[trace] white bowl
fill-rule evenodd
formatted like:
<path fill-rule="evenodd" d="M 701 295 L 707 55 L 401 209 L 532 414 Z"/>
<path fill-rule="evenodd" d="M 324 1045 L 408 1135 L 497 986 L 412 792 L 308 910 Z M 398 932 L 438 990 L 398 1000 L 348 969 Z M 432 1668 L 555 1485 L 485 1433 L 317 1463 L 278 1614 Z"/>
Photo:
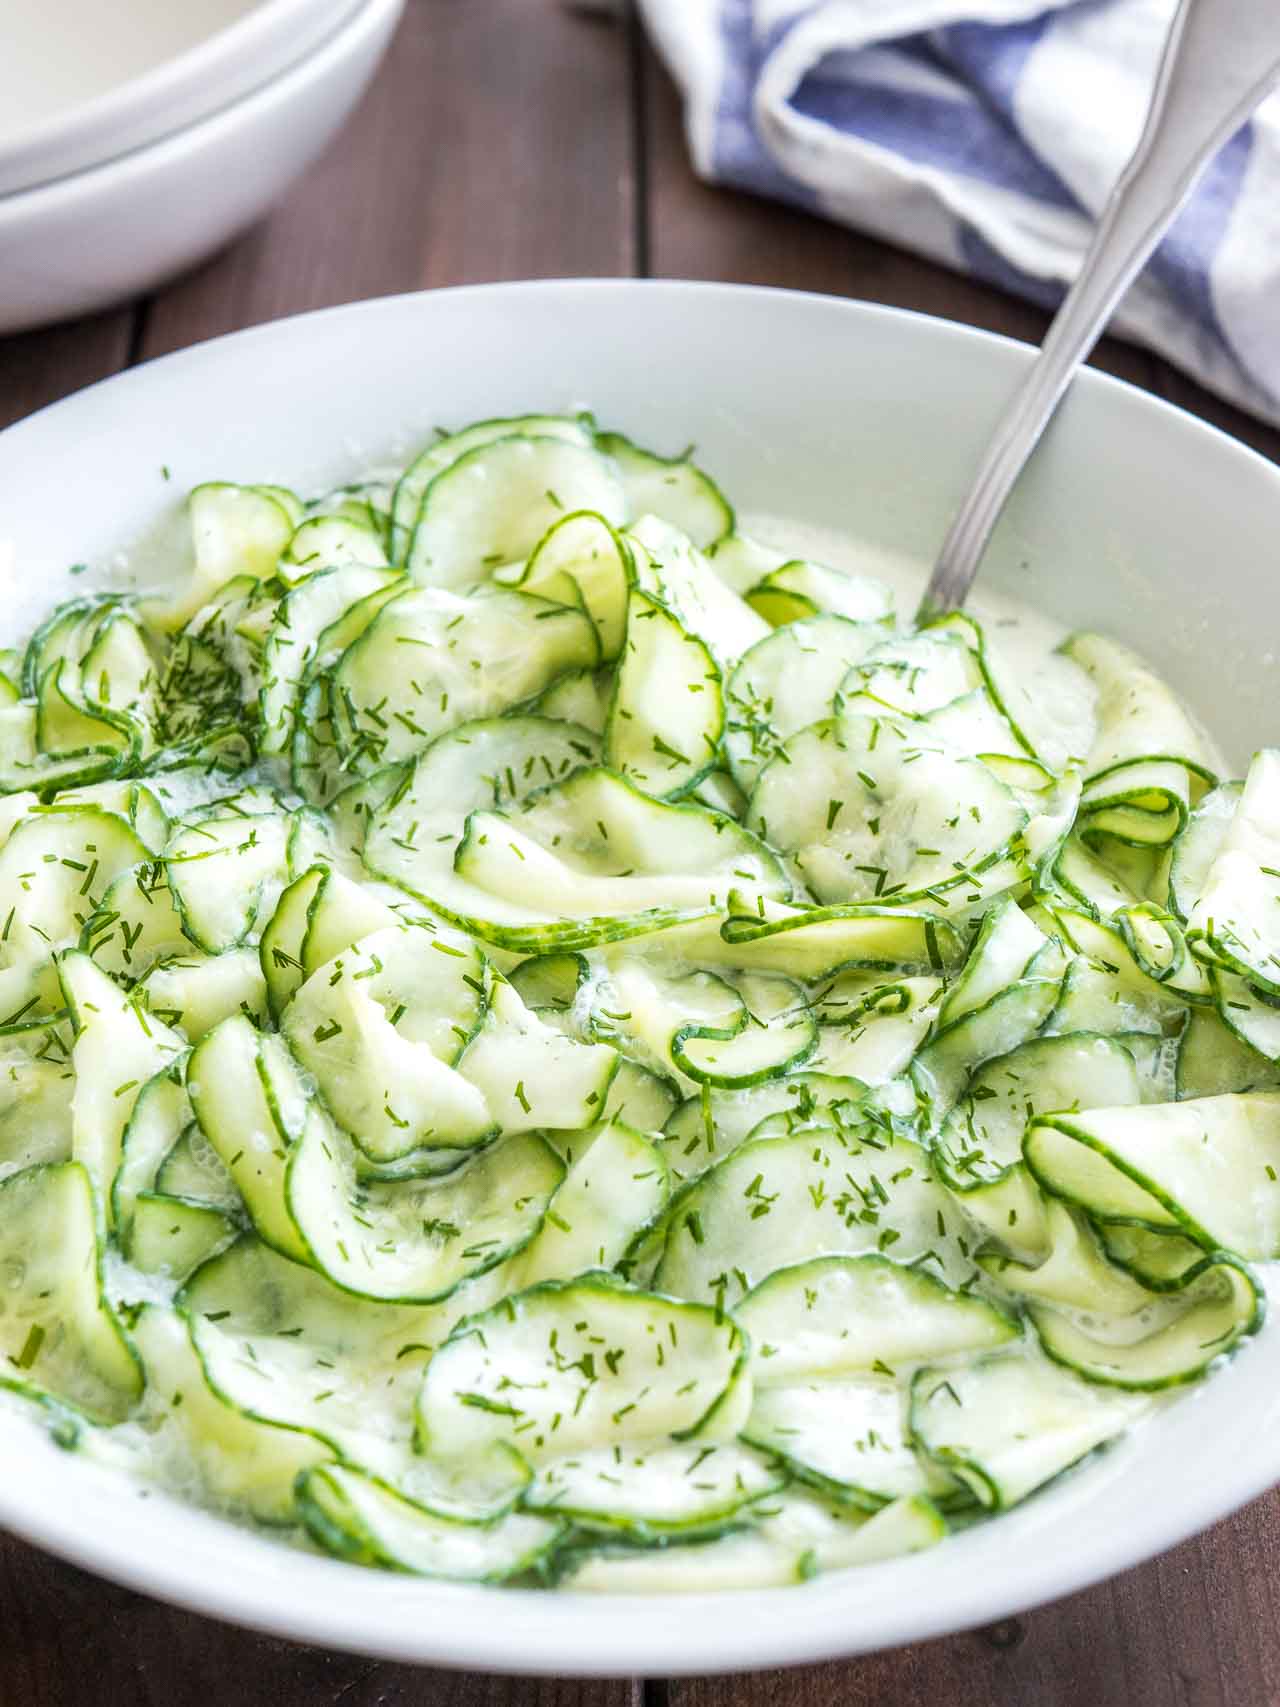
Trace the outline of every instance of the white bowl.
<path fill-rule="evenodd" d="M 591 403 L 603 420 L 671 452 L 695 439 L 699 458 L 744 505 L 852 531 L 923 563 L 937 543 L 989 425 L 1030 357 L 1026 347 L 940 321 L 842 300 L 712 285 L 620 281 L 491 286 L 378 301 L 274 324 L 189 350 L 107 381 L 0 434 L 0 542 L 16 549 L 15 588 L 44 607 L 73 588 L 66 565 L 109 556 L 154 520 L 180 487 L 212 476 L 320 488 L 429 438 L 434 423 Z M 1221 1517 L 1280 1478 L 1280 1324 L 1273 1324 L 1213 1378 L 1119 1446 L 1006 1515 L 921 1554 L 787 1589 L 642 1601 L 457 1586 L 386 1575 L 303 1554 L 137 1488 L 51 1446 L 24 1421 L 0 1417 L 0 1524 L 79 1564 L 159 1597 L 283 1635 L 411 1661 L 547 1673 L 710 1672 L 848 1655 L 989 1621 L 1079 1588 L 1149 1557 Z M 1280 617 L 1273 544 L 1280 533 L 1280 470 L 1194 419 L 1098 373 L 1083 374 L 1002 524 L 985 575 L 1069 625 L 1087 621 L 1141 647 L 1221 735 L 1237 760 L 1275 731 L 1272 652 Z"/>
<path fill-rule="evenodd" d="M 104 162 L 196 122 L 265 83 L 315 48 L 357 4 L 357 0 L 126 0 L 110 5 L 94 0 L 9 0 L 5 15 L 5 52 L 0 58 L 0 196 L 33 187 Z"/>
<path fill-rule="evenodd" d="M 210 254 L 258 217 L 326 146 L 363 92 L 388 44 L 404 0 L 364 0 L 357 10 L 299 63 L 209 118 L 113 161 L 35 189 L 0 198 L 0 334 L 24 329 L 95 310 L 157 285 Z"/>

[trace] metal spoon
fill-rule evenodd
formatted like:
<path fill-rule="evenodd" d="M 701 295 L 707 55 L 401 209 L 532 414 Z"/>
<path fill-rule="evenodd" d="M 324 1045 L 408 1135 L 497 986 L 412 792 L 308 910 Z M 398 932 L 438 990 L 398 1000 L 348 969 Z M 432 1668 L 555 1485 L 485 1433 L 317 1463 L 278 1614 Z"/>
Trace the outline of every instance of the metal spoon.
<path fill-rule="evenodd" d="M 1205 165 L 1254 109 L 1280 74 L 1280 0 L 1180 0 L 1165 47 L 1142 135 L 1107 204 L 1080 271 L 1051 324 L 1036 360 L 1031 364 L 989 442 L 972 485 L 948 531 L 919 608 L 918 623 L 962 606 L 1003 506 L 1076 371 L 1092 349 L 1121 297 L 1181 209 Z"/>

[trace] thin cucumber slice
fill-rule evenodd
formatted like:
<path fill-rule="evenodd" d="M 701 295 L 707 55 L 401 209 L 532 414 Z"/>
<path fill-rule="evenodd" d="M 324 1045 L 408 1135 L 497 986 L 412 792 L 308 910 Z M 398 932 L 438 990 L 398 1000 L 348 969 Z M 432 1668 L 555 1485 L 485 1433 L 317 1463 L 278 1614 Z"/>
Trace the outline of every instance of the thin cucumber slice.
<path fill-rule="evenodd" d="M 969 623 L 953 627 L 940 627 L 912 636 L 881 637 L 879 645 L 853 666 L 842 685 L 842 696 L 847 701 L 868 696 L 885 709 L 920 718 L 984 686 L 978 650 Z"/>
<path fill-rule="evenodd" d="M 290 824 L 282 813 L 239 815 L 213 816 L 177 833 L 164 848 L 163 863 L 170 891 L 190 940 L 210 955 L 240 946 L 259 932 L 274 910 L 287 878 L 287 841 Z"/>
<path fill-rule="evenodd" d="M 809 728 L 792 737 L 761 773 L 751 799 L 747 825 L 788 854 L 819 902 L 902 906 L 958 891 L 967 899 L 979 899 L 1016 883 L 1022 870 L 1019 837 L 1028 820 L 1025 809 L 982 763 L 948 750 L 899 718 L 848 715 Z"/>
<path fill-rule="evenodd" d="M 986 912 L 962 973 L 949 987 L 939 1011 L 938 1022 L 940 1030 L 988 1004 L 992 998 L 1029 973 L 1032 962 L 1046 945 L 1046 935 L 1012 898 L 1002 897 Z"/>
<path fill-rule="evenodd" d="M 1280 901 L 1280 758 L 1280 749 L 1263 749 L 1254 756 L 1243 789 L 1224 836 L 1209 865 L 1189 916 L 1187 940 L 1198 957 L 1234 971 L 1265 991 L 1280 996 L 1280 928 L 1271 917 Z"/>
<path fill-rule="evenodd" d="M 494 441 L 515 436 L 561 439 L 588 449 L 594 441 L 594 428 L 589 416 L 549 416 L 537 414 L 481 421 L 453 434 L 439 433 L 435 441 L 409 465 L 394 491 L 391 521 L 391 547 L 393 562 L 405 561 L 425 492 L 435 476 L 469 452 Z"/>
<path fill-rule="evenodd" d="M 572 948 L 654 929 L 719 910 L 733 885 L 763 896 L 785 895 L 787 884 L 775 856 L 749 831 L 700 807 L 654 801 L 616 773 L 602 767 L 584 768 L 508 812 L 473 811 L 453 861 L 455 873 L 485 893 L 486 913 L 463 922 L 476 933 L 513 949 Z"/>
<path fill-rule="evenodd" d="M 928 713 L 923 720 L 931 731 L 955 749 L 980 760 L 1008 787 L 1036 793 L 1052 788 L 1055 780 L 1054 773 L 1028 754 L 1020 744 L 1011 724 L 986 688 L 978 688 Z"/>
<path fill-rule="evenodd" d="M 229 1213 L 242 1214 L 243 1201 L 225 1166 L 193 1120 L 184 1130 L 162 1162 L 155 1176 L 155 1189 L 161 1194 L 211 1206 Z"/>
<path fill-rule="evenodd" d="M 739 1443 L 701 1444 L 696 1440 L 681 1445 L 647 1444 L 625 1450 L 613 1447 L 584 1451 L 540 1467 L 522 1499 L 526 1509 L 563 1516 L 592 1528 L 632 1532 L 647 1539 L 722 1529 L 729 1519 L 749 1516 L 751 1504 L 779 1491 L 789 1478 L 776 1459 Z"/>
<path fill-rule="evenodd" d="M 510 1263 L 510 1290 L 521 1290 L 544 1281 L 569 1279 L 587 1269 L 612 1270 L 622 1259 L 637 1233 L 656 1220 L 670 1195 L 667 1165 L 652 1140 L 619 1120 L 613 1119 L 573 1136 L 572 1162 L 533 1241 Z"/>
<path fill-rule="evenodd" d="M 828 1121 L 855 1129 L 860 1123 L 859 1107 L 867 1088 L 855 1079 L 802 1072 L 768 1080 L 742 1091 L 722 1091 L 706 1086 L 682 1103 L 667 1120 L 660 1144 L 675 1180 L 687 1183 L 730 1153 L 754 1133 L 770 1136 L 782 1135 L 796 1127 Z M 773 1122 L 783 1123 L 781 1133 L 771 1130 Z"/>
<path fill-rule="evenodd" d="M 714 1444 L 734 1439 L 749 1399 L 746 1344 L 732 1320 L 715 1308 L 625 1288 L 606 1276 L 586 1276 L 570 1283 L 544 1283 L 507 1299 L 492 1310 L 464 1322 L 430 1362 L 418 1402 L 419 1447 L 433 1458 L 460 1458 L 496 1442 L 508 1443 L 533 1464 L 544 1464 L 583 1452 L 668 1440 Z"/>
<path fill-rule="evenodd" d="M 723 1089 L 742 1089 L 796 1069 L 813 1053 L 818 1041 L 818 1028 L 797 984 L 775 976 L 746 973 L 733 984 L 717 974 L 700 971 L 671 974 L 630 955 L 617 961 L 593 990 L 591 1023 L 595 1034 L 625 1052 L 639 1053 L 660 1071 Z"/>
<path fill-rule="evenodd" d="M 911 973 L 940 972 L 962 965 L 966 953 L 961 939 L 949 921 L 929 912 L 859 904 L 816 908 L 793 908 L 762 902 L 755 906 L 740 891 L 733 891 L 721 934 L 730 951 L 754 969 L 783 971 L 810 982 L 849 968 Z"/>
<path fill-rule="evenodd" d="M 628 1125 L 643 1132 L 660 1134 L 680 1102 L 679 1091 L 673 1080 L 652 1072 L 624 1056 L 618 1062 L 605 1104 L 603 1117 Z"/>
<path fill-rule="evenodd" d="M 239 1011 L 261 1024 L 268 1011 L 267 993 L 256 949 L 247 946 L 212 956 L 193 955 L 154 966 L 139 986 L 138 997 L 159 1020 L 182 1031 L 188 1041 L 195 1042 L 226 1017 Z"/>
<path fill-rule="evenodd" d="M 1023 1144 L 1027 1164 L 1045 1188 L 1081 1206 L 1101 1220 L 1132 1221 L 1156 1230 L 1178 1230 L 1210 1250 L 1232 1251 L 1245 1258 L 1264 1260 L 1280 1252 L 1280 1093 L 1260 1092 L 1209 1097 L 1175 1104 L 1102 1109 L 1046 1117 L 1031 1124 Z M 1250 1182 L 1247 1195 L 1238 1189 L 1241 1180 Z"/>
<path fill-rule="evenodd" d="M 39 1163 L 56 1163 L 71 1159 L 75 1076 L 70 1060 L 70 1043 L 66 1023 L 55 1022 L 9 1034 L 0 1041 L 0 1178 Z"/>
<path fill-rule="evenodd" d="M 885 1085 L 905 1072 L 935 1018 L 942 986 L 936 978 L 907 978 L 885 985 L 873 973 L 845 973 L 820 992 L 818 1045 L 807 1064 L 814 1071 L 857 1079 L 871 1086 Z M 862 987 L 868 977 L 878 986 L 870 991 Z"/>
<path fill-rule="evenodd" d="M 136 1093 L 120 1139 L 120 1157 L 111 1182 L 111 1212 L 121 1238 L 127 1235 L 139 1194 L 155 1189 L 167 1190 L 157 1184 L 162 1167 L 194 1119 L 185 1086 L 184 1059 L 179 1055 L 158 1070 Z"/>
<path fill-rule="evenodd" d="M 1153 1305 L 1153 1293 L 1128 1269 L 1115 1265 L 1082 1213 L 1053 1198 L 1046 1201 L 1047 1252 L 1042 1261 L 1031 1265 L 993 1252 L 979 1253 L 978 1264 L 1003 1292 L 1020 1303 L 1046 1304 L 1079 1313 L 1108 1327 L 1112 1318 L 1131 1318 Z M 1204 1267 L 1204 1254 L 1197 1249 L 1198 1267 Z"/>
<path fill-rule="evenodd" d="M 390 1301 L 430 1303 L 447 1296 L 467 1277 L 485 1272 L 530 1242 L 565 1171 L 550 1145 L 533 1133 L 517 1134 L 491 1147 L 441 1179 L 357 1184 L 354 1147 L 314 1103 L 289 1157 L 284 1195 L 286 1208 L 311 1262 L 338 1285 L 359 1296 Z"/>
<path fill-rule="evenodd" d="M 161 1277 L 179 1285 L 206 1261 L 230 1245 L 240 1231 L 240 1223 L 213 1205 L 192 1203 L 153 1192 L 142 1192 L 138 1195 L 126 1245 L 130 1262 L 144 1274 Z"/>
<path fill-rule="evenodd" d="M 597 448 L 613 459 L 618 469 L 626 496 L 629 516 L 635 518 L 653 514 L 686 534 L 699 549 L 708 549 L 732 533 L 735 523 L 734 512 L 717 485 L 690 460 L 690 451 L 667 459 L 641 448 L 619 433 L 603 432 L 596 435 Z"/>
<path fill-rule="evenodd" d="M 1052 915 L 1055 926 L 1077 954 L 1067 969 L 1060 1001 L 1046 1028 L 1055 1033 L 1093 1031 L 1108 1034 L 1139 1032 L 1176 1035 L 1185 1021 L 1186 1001 L 1180 992 L 1151 977 L 1137 959 L 1120 931 L 1071 908 L 1055 907 Z"/>
<path fill-rule="evenodd" d="M 826 1571 L 865 1565 L 933 1546 L 946 1535 L 946 1523 L 931 1502 L 917 1498 L 896 1501 L 871 1517 L 849 1505 L 790 1490 L 761 1504 L 754 1527 L 712 1541 L 653 1549 L 601 1549 L 572 1564 L 564 1581 L 575 1591 L 632 1594 L 748 1590 L 801 1584 Z"/>
<path fill-rule="evenodd" d="M 1019 1352 L 982 1359 L 966 1368 L 927 1368 L 917 1372 L 912 1388 L 911 1429 L 914 1440 L 937 1464 L 966 1484 L 983 1507 L 993 1511 L 1007 1510 L 1102 1445 L 1116 1438 L 1141 1416 L 1146 1406 L 1139 1397 L 1099 1389 L 1048 1363 Z"/>
<path fill-rule="evenodd" d="M 260 1237 L 273 1249 L 299 1262 L 307 1261 L 307 1248 L 289 1213 L 285 1197 L 286 1146 L 302 1128 L 306 1105 L 296 1083 L 290 1079 L 287 1061 L 269 1085 L 260 1052 L 284 1051 L 277 1039 L 262 1041 L 256 1028 L 244 1016 L 233 1016 L 215 1028 L 192 1051 L 187 1070 L 187 1091 L 201 1131 L 243 1199 Z"/>
<path fill-rule="evenodd" d="M 523 715 L 468 724 L 435 742 L 402 777 L 394 779 L 394 786 L 365 818 L 364 861 L 371 873 L 390 879 L 452 919 L 472 919 L 486 903 L 483 893 L 455 875 L 455 857 L 472 812 L 518 805 L 543 788 L 596 759 L 600 743 L 588 729 L 539 716 Z"/>
<path fill-rule="evenodd" d="M 605 728 L 605 761 L 648 793 L 669 799 L 685 794 L 716 765 L 726 722 L 722 676 L 707 646 L 655 598 L 634 588 L 627 599 L 625 638 Z"/>
<path fill-rule="evenodd" d="M 851 1132 L 831 1125 L 815 1125 L 788 1137 L 747 1141 L 675 1198 L 667 1217 L 665 1244 L 653 1284 L 678 1296 L 715 1299 L 730 1306 L 779 1269 L 806 1260 L 816 1249 L 835 1255 L 890 1254 L 904 1264 L 927 1263 L 946 1280 L 964 1280 L 972 1271 L 966 1252 L 962 1214 L 947 1191 L 933 1178 L 925 1152 L 910 1140 L 891 1138 L 869 1124 Z"/>
<path fill-rule="evenodd" d="M 967 1013 L 944 1028 L 937 1029 L 911 1065 L 911 1076 L 926 1129 L 932 1133 L 956 1105 L 973 1073 L 986 1061 L 1007 1056 L 1038 1033 L 1060 999 L 1062 971 L 1051 966 L 1049 977 L 1035 977 L 1033 961 L 1033 975 L 1012 984 L 979 1008 Z"/>
<path fill-rule="evenodd" d="M 719 579 L 741 596 L 746 596 L 762 578 L 790 561 L 787 554 L 737 530 L 705 548 L 707 559 Z"/>
<path fill-rule="evenodd" d="M 113 1213 L 111 1190 L 120 1162 L 123 1137 L 142 1087 L 184 1051 L 184 1039 L 127 997 L 82 951 L 70 951 L 60 961 L 59 976 L 77 1036 L 71 1055 L 77 1084 L 72 1105 L 73 1154 L 86 1168 L 109 1224 Z"/>
<path fill-rule="evenodd" d="M 216 1380 L 228 1397 L 280 1425 L 305 1431 L 338 1451 L 346 1463 L 392 1481 L 397 1490 L 441 1515 L 465 1521 L 488 1521 L 510 1509 L 530 1479 L 510 1453 L 475 1454 L 458 1477 L 443 1477 L 412 1452 L 413 1407 L 431 1347 L 433 1311 L 356 1297 L 340 1289 L 319 1272 L 276 1255 L 250 1234 L 200 1268 L 179 1295 L 179 1302 L 196 1322 Z"/>
<path fill-rule="evenodd" d="M 371 565 L 367 559 L 311 574 L 282 599 L 265 643 L 259 709 L 261 752 L 283 753 L 290 745 L 300 687 L 317 657 L 321 638 L 344 613 L 374 592 L 389 591 L 399 579 L 392 571 Z M 318 524 L 308 522 L 300 532 Z"/>
<path fill-rule="evenodd" d="M 1211 869 L 1225 842 L 1244 790 L 1244 783 L 1232 781 L 1221 784 L 1204 795 L 1173 844 L 1169 875 L 1169 908 L 1184 923 L 1189 920 L 1196 903 L 1204 890 Z"/>
<path fill-rule="evenodd" d="M 390 908 L 366 886 L 354 882 L 327 864 L 312 866 L 284 890 L 260 941 L 259 958 L 273 1016 L 277 1021 L 298 989 L 317 969 L 363 938 L 399 922 Z"/>
<path fill-rule="evenodd" d="M 686 631 L 699 637 L 726 674 L 748 648 L 767 634 L 769 625 L 709 569 L 707 561 L 683 532 L 650 514 L 628 530 L 625 536 L 632 549 L 637 587 L 669 607 Z"/>
<path fill-rule="evenodd" d="M 583 669 L 560 676 L 537 701 L 536 711 L 539 716 L 580 726 L 595 735 L 602 738 L 607 720 L 611 693 L 611 679 L 608 672 Z"/>
<path fill-rule="evenodd" d="M 775 1272 L 736 1305 L 733 1314 L 752 1344 L 752 1374 L 756 1392 L 809 1380 L 828 1380 L 873 1371 L 889 1377 L 918 1364 L 965 1353 L 991 1350 L 1019 1336 L 1017 1322 L 985 1299 L 955 1292 L 922 1267 L 907 1267 L 875 1252 L 851 1257 L 819 1257 Z"/>
<path fill-rule="evenodd" d="M 278 570 L 280 577 L 294 584 L 331 569 L 355 565 L 380 568 L 389 566 L 382 530 L 368 507 L 352 504 L 335 513 L 310 516 L 298 526 L 280 559 Z"/>
<path fill-rule="evenodd" d="M 545 1129 L 569 1131 L 593 1125 L 602 1113 L 620 1057 L 607 1045 L 578 1041 L 538 1019 L 506 981 L 496 981 L 485 1017 L 458 1064 L 458 1071 L 480 1094 L 494 1127 L 507 1133 Z"/>
<path fill-rule="evenodd" d="M 465 452 L 436 475 L 424 493 L 406 560 L 410 575 L 421 584 L 461 591 L 487 580 L 493 568 L 523 560 L 558 519 L 572 512 L 591 511 L 618 528 L 627 517 L 626 494 L 610 462 L 595 451 L 565 438 L 516 435 L 497 439 Z"/>
<path fill-rule="evenodd" d="M 739 661 L 726 687 L 727 719 L 725 754 L 736 782 L 749 795 L 764 765 L 801 729 L 830 716 L 836 693 L 851 668 L 884 638 L 882 629 L 872 623 L 856 624 L 842 617 L 824 615 L 789 624 L 758 641 Z"/>
<path fill-rule="evenodd" d="M 776 1453 L 799 1480 L 873 1511 L 899 1498 L 929 1495 L 945 1502 L 956 1494 L 956 1483 L 914 1450 L 908 1435 L 908 1389 L 903 1383 L 882 1375 L 864 1374 L 838 1379 L 773 1387 L 758 1391 L 743 1436 L 761 1449 Z"/>
<path fill-rule="evenodd" d="M 367 936 L 318 967 L 300 987 L 281 1016 L 282 1035 L 317 1086 L 328 1107 L 371 1162 L 391 1162 L 426 1147 L 454 1149 L 474 1145 L 495 1131 L 495 1122 L 483 1094 L 453 1069 L 483 1020 L 490 996 L 484 959 L 472 941 L 442 928 L 419 930 L 398 923 Z"/>
<path fill-rule="evenodd" d="M 0 1320 L 0 1351 L 24 1381 L 71 1403 L 98 1421 L 118 1422 L 128 1413 L 142 1390 L 142 1377 L 136 1356 L 104 1294 L 94 1195 L 88 1173 L 78 1162 L 35 1165 L 0 1181 L 0 1265 L 6 1277 L 5 1308 Z"/>
<path fill-rule="evenodd" d="M 287 548 L 296 524 L 287 501 L 277 489 L 212 482 L 192 489 L 187 501 L 193 563 L 186 586 L 167 599 L 158 599 L 144 608 L 148 622 L 166 633 L 179 628 L 205 606 L 218 589 L 237 576 L 263 580 L 274 576 L 280 555 Z"/>
<path fill-rule="evenodd" d="M 122 872 L 109 886 L 85 926 L 79 943 L 111 977 L 128 989 L 139 983 L 156 963 L 198 952 L 183 928 L 182 919 L 167 882 L 164 866 L 158 861 L 149 861 Z"/>
<path fill-rule="evenodd" d="M 1027 1040 L 1010 1054 L 985 1062 L 969 1081 L 959 1101 L 948 1114 L 933 1145 L 932 1156 L 939 1175 L 960 1196 L 965 1206 L 1002 1244 L 1044 1255 L 1050 1235 L 1034 1185 L 1026 1178 L 1022 1162 L 1022 1141 L 1028 1122 L 1043 1114 L 1073 1108 L 1135 1106 L 1146 1099 L 1134 1055 L 1123 1039 L 1080 1033 Z"/>
<path fill-rule="evenodd" d="M 494 582 L 585 610 L 597 630 L 601 662 L 615 660 L 623 644 L 628 593 L 634 573 L 630 548 L 603 516 L 584 510 L 556 520 L 524 563 L 493 571 Z"/>
<path fill-rule="evenodd" d="M 68 659 L 50 667 L 38 686 L 36 704 L 36 741 L 43 752 L 60 761 L 96 760 L 102 775 L 137 765 L 140 759 L 140 742 L 116 723 L 90 711 L 80 689 L 78 671 Z"/>
<path fill-rule="evenodd" d="M 1280 1089 L 1280 1072 L 1273 1058 L 1252 1045 L 1231 1023 L 1242 1018 L 1242 1011 L 1231 1004 L 1240 998 L 1227 997 L 1219 974 L 1217 982 L 1223 1017 L 1205 1008 L 1191 1009 L 1178 1044 L 1176 1075 L 1177 1097 L 1181 1100 L 1229 1093 Z M 1280 1026 L 1273 1046 L 1280 1057 Z M 1244 1017 L 1254 1010 L 1253 1002 L 1242 1008 Z"/>
<path fill-rule="evenodd" d="M 598 644 L 594 627 L 582 611 L 517 591 L 494 591 L 466 600 L 435 588 L 416 588 L 389 600 L 332 671 L 330 694 L 337 745 L 347 767 L 358 774 L 410 758 L 459 725 L 499 714 L 536 697 L 562 673 L 598 663 Z"/>
<path fill-rule="evenodd" d="M 1206 783 L 1215 784 L 1214 758 L 1205 738 L 1162 682 L 1131 652 L 1114 642 L 1092 634 L 1079 634 L 1064 644 L 1062 651 L 1089 674 L 1098 690 L 1097 735 L 1085 764 L 1081 815 L 1092 827 L 1144 845 L 1164 845 L 1172 841 L 1186 822 L 1195 793 Z"/>
<path fill-rule="evenodd" d="M 1219 1015 L 1232 1034 L 1258 1052 L 1269 1062 L 1280 1060 L 1280 1004 L 1273 993 L 1259 991 L 1245 979 L 1224 968 L 1212 968 L 1209 973 Z"/>
<path fill-rule="evenodd" d="M 77 942 L 83 925 L 114 878 L 147 856 L 135 833 L 117 817 L 96 808 L 78 807 L 37 813 L 15 828 L 0 853 L 0 894 L 7 897 L 0 941 L 0 1032 L 32 1022 L 64 1005 L 52 956 Z"/>
<path fill-rule="evenodd" d="M 1211 1364 L 1234 1351 L 1243 1339 L 1261 1328 L 1266 1300 L 1258 1283 L 1241 1262 L 1226 1253 L 1218 1253 L 1194 1268 L 1178 1293 L 1149 1294 L 1146 1306 L 1119 1317 L 1100 1315 L 1096 1308 L 1073 1311 L 1032 1304 L 1028 1313 L 1044 1351 L 1052 1360 L 1070 1368 L 1092 1383 L 1138 1392 L 1163 1390 L 1197 1380 Z"/>
<path fill-rule="evenodd" d="M 820 615 L 834 615 L 859 623 L 867 622 L 887 626 L 892 622 L 894 609 L 892 590 L 872 576 L 850 574 L 809 560 L 791 559 L 772 569 L 743 592 L 748 605 L 774 627 Z"/>
<path fill-rule="evenodd" d="M 323 1465 L 304 1472 L 296 1489 L 299 1514 L 313 1540 L 336 1557 L 364 1565 L 456 1581 L 498 1583 L 533 1570 L 554 1546 L 563 1531 L 563 1523 L 523 1512 L 505 1515 L 494 1524 L 469 1524 L 427 1509 L 361 1472 L 341 1465 Z"/>
<path fill-rule="evenodd" d="M 331 1446 L 313 1437 L 263 1419 L 231 1402 L 214 1384 L 186 1313 L 149 1303 L 141 1309 L 133 1332 L 146 1369 L 149 1403 L 164 1425 L 152 1453 L 161 1459 L 167 1446 L 185 1469 L 194 1465 L 208 1498 L 219 1507 L 231 1507 L 268 1524 L 288 1523 L 295 1518 L 294 1485 L 299 1474 L 334 1456 Z M 205 1335 L 216 1333 L 205 1324 Z"/>

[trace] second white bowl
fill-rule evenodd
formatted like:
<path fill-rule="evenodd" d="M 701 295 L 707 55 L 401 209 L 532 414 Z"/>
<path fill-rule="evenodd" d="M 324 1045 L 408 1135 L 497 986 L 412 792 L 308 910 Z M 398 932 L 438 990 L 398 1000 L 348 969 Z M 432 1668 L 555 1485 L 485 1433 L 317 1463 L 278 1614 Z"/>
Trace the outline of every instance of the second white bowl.
<path fill-rule="evenodd" d="M 386 49 L 403 7 L 403 0 L 362 0 L 356 11 L 298 63 L 214 115 L 118 159 L 33 190 L 0 198 L 0 333 L 14 332 L 92 311 L 153 287 L 212 253 L 259 216 L 326 146 L 365 89 Z"/>

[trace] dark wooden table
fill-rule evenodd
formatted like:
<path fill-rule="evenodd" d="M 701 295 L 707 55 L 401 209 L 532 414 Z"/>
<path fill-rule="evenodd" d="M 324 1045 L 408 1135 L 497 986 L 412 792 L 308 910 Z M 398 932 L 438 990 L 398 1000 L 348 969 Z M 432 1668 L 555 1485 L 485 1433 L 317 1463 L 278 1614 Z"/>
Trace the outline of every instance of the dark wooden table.
<path fill-rule="evenodd" d="M 805 288 L 899 304 L 1037 341 L 1045 325 L 1042 313 L 878 243 L 764 203 L 702 187 L 688 169 L 675 95 L 633 23 L 577 16 L 553 0 L 411 0 L 391 57 L 348 131 L 268 221 L 200 271 L 140 303 L 79 323 L 0 342 L 0 425 L 125 366 L 227 331 L 295 312 L 381 294 L 471 281 L 557 275 L 656 275 L 713 278 Z M 0 1707 L 481 1707 L 1091 1707 L 1273 1707 L 1280 1702 L 1280 1492 L 1143 1568 L 1022 1618 L 929 1644 L 830 1667 L 693 1681 L 589 1683 L 438 1673 L 352 1658 L 254 1636 L 149 1602 L 0 1537 Z M 1108 342 L 1096 362 L 1195 411 L 1280 461 L 1280 436 L 1215 400 L 1147 353 Z"/>

